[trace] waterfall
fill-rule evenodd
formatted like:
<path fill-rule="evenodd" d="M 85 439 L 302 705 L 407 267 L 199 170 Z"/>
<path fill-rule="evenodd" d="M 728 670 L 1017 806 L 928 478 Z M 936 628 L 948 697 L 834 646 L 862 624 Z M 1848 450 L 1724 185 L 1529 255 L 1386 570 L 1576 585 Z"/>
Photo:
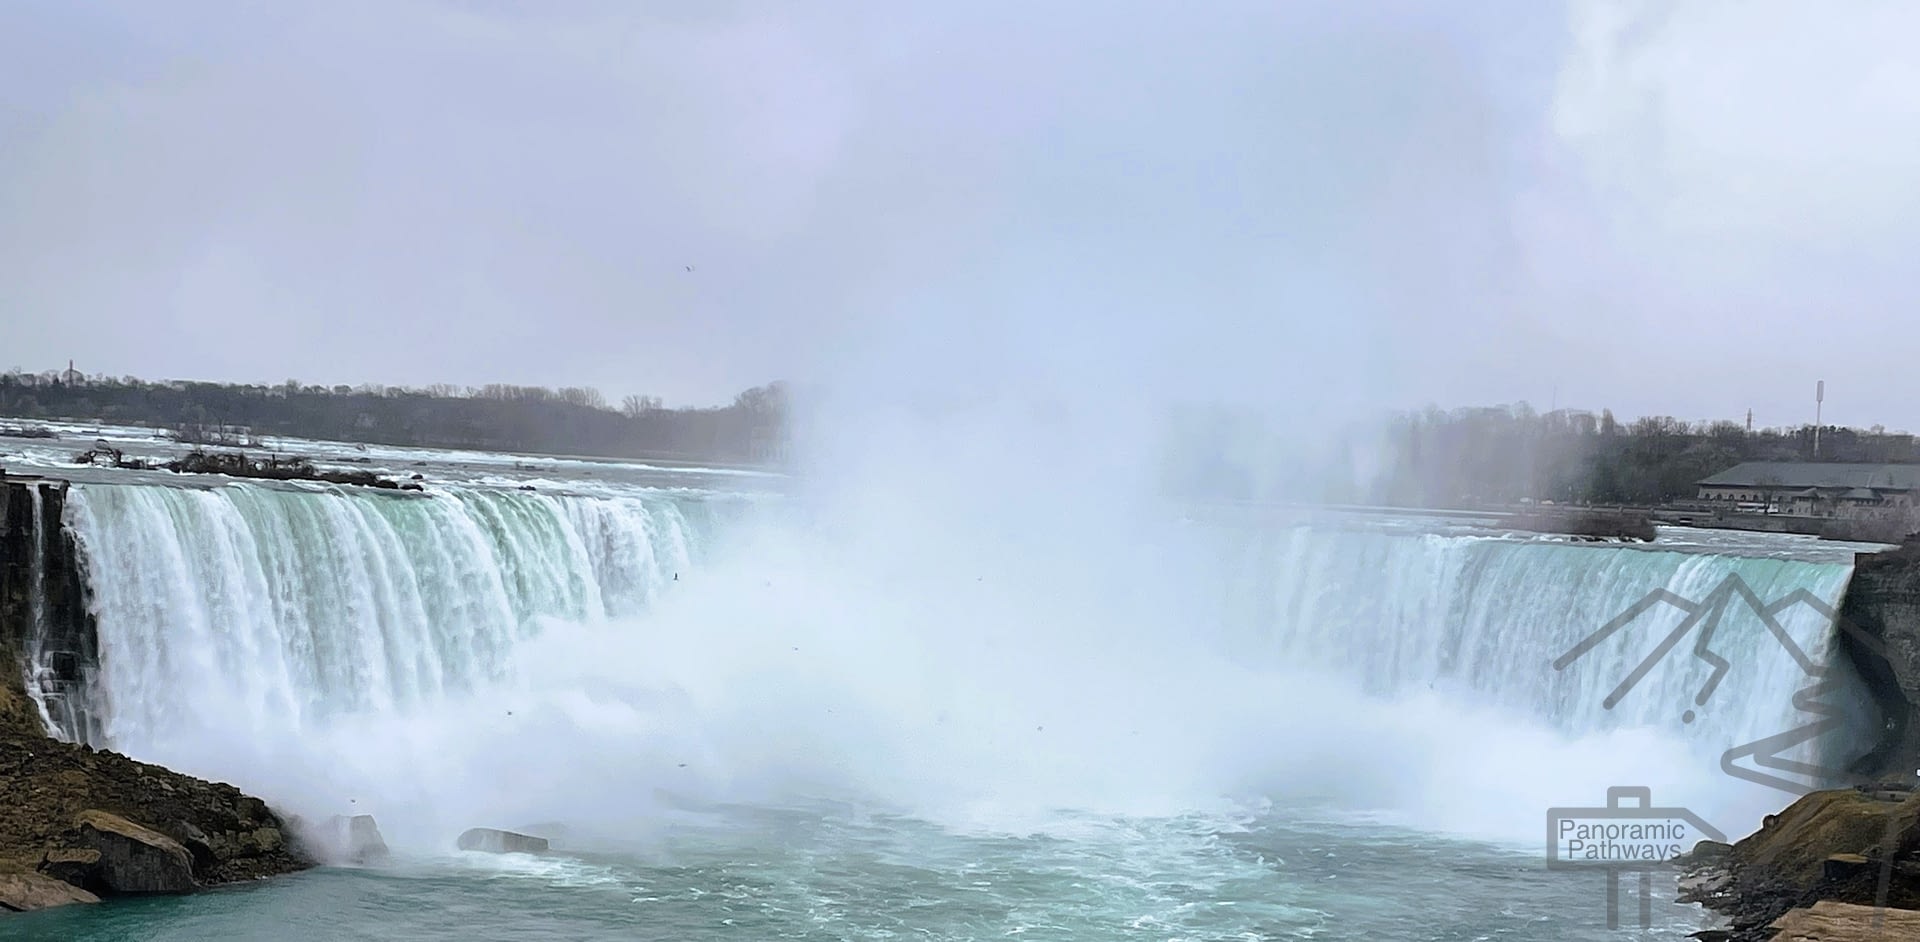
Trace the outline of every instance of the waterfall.
<path fill-rule="evenodd" d="M 245 484 L 207 488 L 91 484 L 72 487 L 66 516 L 88 575 L 100 642 L 100 671 L 90 707 L 102 718 L 105 745 L 131 750 L 221 714 L 270 718 L 277 729 L 301 730 L 328 716 L 353 711 L 399 711 L 467 691 L 512 672 L 511 648 L 546 619 L 589 623 L 640 611 L 696 560 L 711 509 L 698 499 L 648 496 L 593 498 L 466 488 L 428 495 L 323 491 Z"/>
<path fill-rule="evenodd" d="M 28 601 L 25 661 L 27 674 L 25 687 L 43 723 L 62 738 L 71 739 L 76 728 L 69 717 L 56 718 L 48 706 L 47 683 L 53 672 L 48 659 L 48 636 L 46 543 L 48 535 L 42 482 L 34 481 L 26 484 L 30 497 L 30 516 L 31 544 L 29 552 Z"/>
<path fill-rule="evenodd" d="M 1311 664 L 1352 672 L 1367 691 L 1386 696 L 1438 685 L 1463 691 L 1475 701 L 1540 716 L 1569 733 L 1684 723 L 1694 739 L 1727 747 L 1783 731 L 1801 723 L 1791 703 L 1793 693 L 1811 684 L 1754 613 L 1740 605 L 1728 606 L 1712 645 L 1732 666 L 1706 704 L 1694 704 L 1710 666 L 1691 657 L 1692 635 L 1610 709 L 1607 697 L 1686 615 L 1674 606 L 1656 605 L 1587 654 L 1558 670 L 1553 662 L 1654 591 L 1661 590 L 1701 603 L 1732 578 L 1767 603 L 1804 589 L 1829 609 L 1800 605 L 1781 613 L 1781 624 L 1800 647 L 1822 661 L 1830 653 L 1831 611 L 1836 610 L 1852 571 L 1849 563 L 1671 551 L 1633 545 L 1572 543 L 1527 539 L 1298 527 L 1226 551 L 1240 632 L 1233 642 L 1244 656 Z"/>
<path fill-rule="evenodd" d="M 1792 698 L 1811 683 L 1758 617 L 1735 603 L 1712 620 L 1711 657 L 1694 655 L 1693 634 L 1614 696 L 1686 613 L 1659 606 L 1570 661 L 1569 651 L 1655 590 L 1698 603 L 1735 578 L 1766 603 L 1800 592 L 1835 607 L 1851 575 L 1842 553 L 1803 542 L 1760 555 L 1327 523 L 1181 525 L 1149 513 L 1104 538 L 1053 527 L 946 529 L 890 523 L 874 540 L 844 540 L 808 509 L 741 521 L 742 499 L 659 492 L 575 497 L 468 486 L 413 494 L 236 483 L 212 488 L 76 483 L 65 506 L 97 621 L 100 665 L 85 706 L 100 723 L 95 743 L 318 805 L 377 794 L 407 819 L 463 828 L 486 815 L 540 821 L 592 810 L 644 820 L 633 793 L 692 789 L 714 800 L 749 800 L 785 787 L 881 793 L 925 811 L 1018 795 L 1049 807 L 1167 807 L 1229 792 L 1307 790 L 1414 808 L 1423 827 L 1533 836 L 1545 807 L 1601 799 L 1610 784 L 1655 785 L 1741 827 L 1783 797 L 1722 774 L 1722 754 L 1806 725 Z M 1861 749 L 1870 710 L 1854 682 L 1843 691 L 1850 727 L 1789 755 L 1836 762 Z M 1782 630 L 1818 662 L 1831 655 L 1830 620 L 1804 605 L 1781 613 Z M 723 558 L 711 552 L 718 534 L 752 530 Z"/>
<path fill-rule="evenodd" d="M 25 518 L 13 546 L 22 556 L 25 605 L 18 615 L 24 688 L 43 725 L 55 737 L 68 742 L 96 742 L 101 738 L 96 718 L 88 709 L 88 699 L 98 670 L 92 623 L 84 609 L 84 591 L 63 527 L 65 486 L 34 480 L 12 483 L 12 494 L 25 498 L 23 507 L 14 507 Z"/>

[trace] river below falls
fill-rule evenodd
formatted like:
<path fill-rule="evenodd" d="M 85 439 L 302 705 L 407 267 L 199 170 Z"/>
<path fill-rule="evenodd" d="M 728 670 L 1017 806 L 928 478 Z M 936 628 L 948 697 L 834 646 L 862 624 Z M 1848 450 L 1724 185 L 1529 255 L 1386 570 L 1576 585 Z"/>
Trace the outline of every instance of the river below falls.
<path fill-rule="evenodd" d="M 200 894 L 48 911 L 8 919 L 5 936 L 23 942 L 106 942 L 110 940 L 444 940 L 466 942 L 623 939 L 691 940 L 1074 939 L 1203 940 L 1605 940 L 1623 937 L 1606 926 L 1606 882 L 1601 874 L 1548 871 L 1538 848 L 1467 842 L 1300 809 L 1151 819 L 1058 815 L 1030 834 L 970 833 L 843 806 L 835 808 L 741 808 L 668 825 L 642 848 L 544 857 L 466 853 L 400 857 L 378 868 L 325 868 L 261 884 Z M 1653 938 L 1679 938 L 1717 923 L 1697 907 L 1673 903 L 1671 877 L 1656 874 Z M 1619 910 L 1637 935 L 1637 902 L 1626 894 Z"/>

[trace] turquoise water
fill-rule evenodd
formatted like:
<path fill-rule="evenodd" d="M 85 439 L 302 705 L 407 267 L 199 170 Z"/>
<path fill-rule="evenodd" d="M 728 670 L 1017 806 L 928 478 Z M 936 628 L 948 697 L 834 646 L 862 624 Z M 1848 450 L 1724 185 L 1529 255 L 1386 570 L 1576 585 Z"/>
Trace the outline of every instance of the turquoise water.
<path fill-rule="evenodd" d="M 199 895 L 30 914 L 4 923 L 8 938 L 34 942 L 113 940 L 446 940 L 456 942 L 617 939 L 946 940 L 1027 939 L 1200 940 L 1604 940 L 1630 936 L 1605 927 L 1605 885 L 1598 876 L 1544 871 L 1535 855 L 1487 844 L 1444 840 L 1379 825 L 1341 824 L 1270 811 L 1241 818 L 1061 818 L 1042 835 L 956 834 L 910 819 L 813 808 L 734 811 L 718 820 L 672 826 L 644 851 L 557 858 L 463 855 L 401 860 L 381 869 L 325 869 L 262 884 Z M 1710 924 L 1692 907 L 1675 906 L 1659 880 L 1657 930 L 1647 937 L 1677 938 Z"/>

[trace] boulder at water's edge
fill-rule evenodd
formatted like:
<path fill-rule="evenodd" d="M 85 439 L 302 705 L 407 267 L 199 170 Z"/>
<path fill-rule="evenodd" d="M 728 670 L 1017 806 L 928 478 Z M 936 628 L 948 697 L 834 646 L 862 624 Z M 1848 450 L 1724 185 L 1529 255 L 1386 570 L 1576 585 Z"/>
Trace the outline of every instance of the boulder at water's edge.
<path fill-rule="evenodd" d="M 312 864 L 285 842 L 279 818 L 260 801 L 229 785 L 208 782 L 112 753 L 0 728 L 0 862 L 0 874 L 31 874 L 59 881 L 97 896 L 178 892 L 297 871 Z"/>
<path fill-rule="evenodd" d="M 61 880 L 40 873 L 20 872 L 16 873 L 0 873 L 0 911 L 22 912 L 78 903 L 98 903 L 99 896 Z"/>
<path fill-rule="evenodd" d="M 488 828 L 473 828 L 461 834 L 457 841 L 458 849 L 496 853 L 520 853 L 539 854 L 548 852 L 550 845 L 548 839 L 503 830 Z"/>
<path fill-rule="evenodd" d="M 94 865 L 84 873 L 82 886 L 96 886 L 111 894 L 182 893 L 199 888 L 193 873 L 193 857 L 182 844 L 165 835 L 104 811 L 88 810 L 77 816 L 74 830 L 65 840 L 66 850 L 93 851 Z"/>
<path fill-rule="evenodd" d="M 334 815 L 322 824 L 309 823 L 297 817 L 290 817 L 288 822 L 303 849 L 311 856 L 326 863 L 362 866 L 386 860 L 391 854 L 374 817 L 368 813 L 350 816 Z"/>

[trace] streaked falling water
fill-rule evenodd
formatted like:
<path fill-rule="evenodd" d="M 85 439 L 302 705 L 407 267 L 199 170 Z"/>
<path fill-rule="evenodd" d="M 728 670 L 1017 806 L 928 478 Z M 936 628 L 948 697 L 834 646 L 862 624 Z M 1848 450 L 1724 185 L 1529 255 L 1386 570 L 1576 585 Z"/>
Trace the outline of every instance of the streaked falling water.
<path fill-rule="evenodd" d="M 510 649 L 545 617 L 585 623 L 639 611 L 694 561 L 712 509 L 703 500 L 648 496 L 594 498 L 469 489 L 424 495 L 350 494 L 236 484 L 208 489 L 126 485 L 76 485 L 66 515 L 88 572 L 100 643 L 100 678 L 93 695 L 108 744 L 127 749 L 171 730 L 191 730 L 214 713 L 271 717 L 279 730 L 301 730 L 320 718 L 351 711 L 394 711 L 474 689 L 511 672 Z"/>
<path fill-rule="evenodd" d="M 1229 541 L 1222 551 L 1229 622 L 1239 626 L 1231 643 L 1241 657 L 1347 671 L 1367 692 L 1388 697 L 1435 689 L 1452 698 L 1538 719 L 1572 737 L 1640 727 L 1665 730 L 1712 754 L 1800 727 L 1810 720 L 1792 706 L 1792 695 L 1813 683 L 1752 610 L 1737 600 L 1727 606 L 1713 630 L 1711 649 L 1731 666 L 1702 703 L 1712 664 L 1691 654 L 1702 628 L 1694 627 L 1627 691 L 1619 688 L 1687 618 L 1684 608 L 1658 603 L 1570 663 L 1554 663 L 1651 593 L 1662 591 L 1701 604 L 1731 580 L 1750 588 L 1763 605 L 1804 590 L 1828 609 L 1800 603 L 1780 613 L 1779 624 L 1814 661 L 1846 673 L 1834 655 L 1831 618 L 1850 579 L 1851 564 L 1784 556 L 1760 557 L 1523 539 L 1303 527 Z M 1850 753 L 1863 750 L 1862 730 L 1872 722 L 1872 711 L 1849 671 L 1840 697 L 1854 728 L 1796 754 L 1843 764 Z"/>
<path fill-rule="evenodd" d="M 79 727 L 68 717 L 55 717 L 51 711 L 43 679 L 51 674 L 46 643 L 48 636 L 46 544 L 49 536 L 45 520 L 45 497 L 40 482 L 28 482 L 26 486 L 30 494 L 30 527 L 32 542 L 29 554 L 28 616 L 26 654 L 27 692 L 48 729 L 65 734 L 62 738 L 73 738 L 71 731 Z"/>
<path fill-rule="evenodd" d="M 66 741 L 94 742 L 103 736 L 87 705 L 88 693 L 97 674 L 94 638 L 83 610 L 84 602 L 67 535 L 63 531 L 65 485 L 53 482 L 27 480 L 9 483 L 12 496 L 25 496 L 24 520 L 8 522 L 16 537 L 7 542 L 23 550 L 25 606 L 19 617 L 24 688 L 45 728 L 54 736 Z"/>

